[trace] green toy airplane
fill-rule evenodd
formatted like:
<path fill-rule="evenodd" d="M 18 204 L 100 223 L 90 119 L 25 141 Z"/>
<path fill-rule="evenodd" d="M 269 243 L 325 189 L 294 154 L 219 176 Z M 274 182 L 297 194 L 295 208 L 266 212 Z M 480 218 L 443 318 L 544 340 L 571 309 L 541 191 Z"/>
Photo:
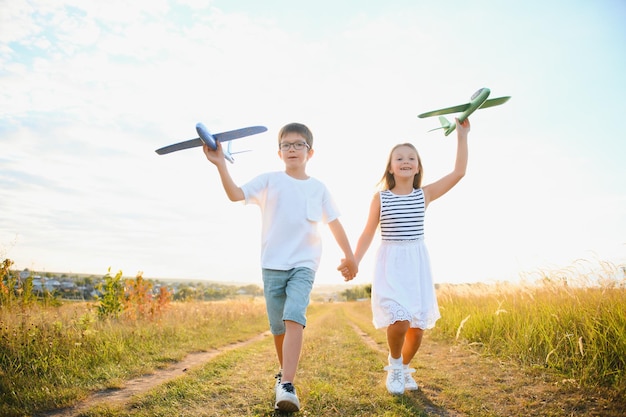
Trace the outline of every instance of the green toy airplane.
<path fill-rule="evenodd" d="M 510 96 L 501 97 L 487 100 L 491 90 L 487 88 L 481 88 L 472 95 L 469 103 L 428 112 L 418 115 L 419 118 L 423 118 L 435 116 L 439 116 L 441 127 L 430 130 L 431 131 L 440 129 L 444 129 L 445 136 L 448 136 L 456 127 L 456 123 L 448 121 L 442 114 L 446 114 L 462 112 L 457 118 L 461 123 L 467 119 L 474 111 L 503 104 L 509 100 Z"/>

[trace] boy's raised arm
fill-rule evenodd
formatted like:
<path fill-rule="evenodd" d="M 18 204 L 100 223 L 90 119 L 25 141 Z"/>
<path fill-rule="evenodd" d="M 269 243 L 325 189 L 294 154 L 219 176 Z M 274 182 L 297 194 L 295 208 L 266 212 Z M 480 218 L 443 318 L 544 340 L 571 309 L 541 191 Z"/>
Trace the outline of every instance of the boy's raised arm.
<path fill-rule="evenodd" d="M 221 145 L 220 141 L 216 141 L 217 147 L 215 150 L 210 149 L 208 145 L 204 144 L 203 147 L 203 151 L 207 159 L 217 167 L 223 187 L 230 201 L 240 201 L 246 199 L 242 189 L 234 182 L 228 170 Z"/>

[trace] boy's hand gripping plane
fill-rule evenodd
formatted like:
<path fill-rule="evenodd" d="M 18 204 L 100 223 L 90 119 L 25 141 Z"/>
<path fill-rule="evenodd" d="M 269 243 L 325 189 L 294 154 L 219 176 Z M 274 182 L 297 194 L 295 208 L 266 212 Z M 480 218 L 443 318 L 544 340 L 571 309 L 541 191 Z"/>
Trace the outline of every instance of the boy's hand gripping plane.
<path fill-rule="evenodd" d="M 418 115 L 419 118 L 424 118 L 434 116 L 439 116 L 441 127 L 430 130 L 444 129 L 445 136 L 448 136 L 456 127 L 456 123 L 448 121 L 443 115 L 446 114 L 462 112 L 457 118 L 461 123 L 467 119 L 474 111 L 503 104 L 509 100 L 511 96 L 506 96 L 487 100 L 491 90 L 487 88 L 481 88 L 472 95 L 469 103 L 428 112 Z"/>
<path fill-rule="evenodd" d="M 207 128 L 201 123 L 197 123 L 196 128 L 199 137 L 157 149 L 156 153 L 161 155 L 185 149 L 201 146 L 206 143 L 214 151 L 217 147 L 216 141 L 223 142 L 229 142 L 228 147 L 224 152 L 225 159 L 232 163 L 234 162 L 232 155 L 238 153 L 247 151 L 231 152 L 230 141 L 244 137 L 268 131 L 265 126 L 253 126 L 225 132 L 215 134 L 211 134 Z"/>

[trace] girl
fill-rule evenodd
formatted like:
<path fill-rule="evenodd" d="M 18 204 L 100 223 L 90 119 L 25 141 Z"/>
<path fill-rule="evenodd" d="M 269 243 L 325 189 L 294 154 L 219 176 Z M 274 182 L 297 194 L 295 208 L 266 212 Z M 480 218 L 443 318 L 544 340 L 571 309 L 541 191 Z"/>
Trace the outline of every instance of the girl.
<path fill-rule="evenodd" d="M 358 265 L 369 247 L 380 224 L 381 242 L 378 250 L 372 288 L 372 303 L 373 321 L 376 328 L 386 327 L 389 352 L 388 359 L 386 386 L 391 394 L 403 394 L 405 390 L 418 390 L 418 385 L 410 374 L 415 371 L 408 366 L 420 347 L 424 329 L 433 328 L 440 315 L 430 268 L 429 256 L 424 241 L 423 225 L 425 211 L 429 204 L 449 191 L 465 175 L 468 157 L 467 137 L 470 130 L 469 119 L 461 123 L 456 118 L 457 140 L 457 150 L 454 170 L 437 181 L 422 187 L 423 169 L 417 150 L 411 143 L 397 144 L 391 151 L 384 174 L 380 182 L 382 190 L 373 196 L 367 222 L 357 244 L 355 256 Z"/>

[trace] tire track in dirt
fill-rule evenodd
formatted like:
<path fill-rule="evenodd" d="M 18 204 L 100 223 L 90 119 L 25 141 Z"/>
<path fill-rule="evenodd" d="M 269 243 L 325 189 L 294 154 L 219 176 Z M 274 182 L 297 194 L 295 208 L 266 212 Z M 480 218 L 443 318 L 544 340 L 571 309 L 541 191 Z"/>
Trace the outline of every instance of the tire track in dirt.
<path fill-rule="evenodd" d="M 270 335 L 270 331 L 266 331 L 249 339 L 243 341 L 230 344 L 203 352 L 194 352 L 189 354 L 182 360 L 164 369 L 158 369 L 153 372 L 131 380 L 126 381 L 124 387 L 120 389 L 109 389 L 98 391 L 79 403 L 71 407 L 38 414 L 35 416 L 44 417 L 75 417 L 81 412 L 102 403 L 122 403 L 128 401 L 132 396 L 143 393 L 174 378 L 181 376 L 188 370 L 203 364 L 209 361 L 218 355 L 229 351 L 244 347 L 250 344 L 261 340 Z"/>

